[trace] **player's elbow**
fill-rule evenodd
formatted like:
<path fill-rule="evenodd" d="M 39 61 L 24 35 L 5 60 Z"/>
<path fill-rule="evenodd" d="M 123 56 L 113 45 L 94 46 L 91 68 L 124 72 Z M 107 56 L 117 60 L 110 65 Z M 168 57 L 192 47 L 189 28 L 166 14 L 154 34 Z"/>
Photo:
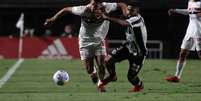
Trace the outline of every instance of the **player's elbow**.
<path fill-rule="evenodd" d="M 65 13 L 70 12 L 72 12 L 72 7 L 66 7 L 61 10 Z"/>

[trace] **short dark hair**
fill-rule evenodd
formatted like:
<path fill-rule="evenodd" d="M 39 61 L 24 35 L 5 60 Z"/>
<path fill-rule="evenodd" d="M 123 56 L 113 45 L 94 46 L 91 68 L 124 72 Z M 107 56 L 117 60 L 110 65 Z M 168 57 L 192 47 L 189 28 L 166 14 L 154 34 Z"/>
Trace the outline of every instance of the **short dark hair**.
<path fill-rule="evenodd" d="M 93 0 L 96 2 L 102 2 L 102 0 Z"/>
<path fill-rule="evenodd" d="M 130 10 L 134 10 L 138 12 L 139 13 L 140 12 L 140 8 L 138 6 L 128 5 L 128 6 Z"/>
<path fill-rule="evenodd" d="M 142 2 L 143 1 L 137 0 L 127 0 L 125 3 L 132 6 L 140 6 Z"/>

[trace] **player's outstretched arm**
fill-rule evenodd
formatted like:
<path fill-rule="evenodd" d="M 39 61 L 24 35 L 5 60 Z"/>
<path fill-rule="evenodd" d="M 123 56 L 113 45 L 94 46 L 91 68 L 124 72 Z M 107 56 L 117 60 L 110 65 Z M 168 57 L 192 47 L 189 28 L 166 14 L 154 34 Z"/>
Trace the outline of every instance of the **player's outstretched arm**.
<path fill-rule="evenodd" d="M 187 9 L 169 9 L 168 12 L 169 15 L 173 15 L 171 14 L 176 13 L 184 15 L 188 15 L 189 13 Z"/>
<path fill-rule="evenodd" d="M 126 27 L 129 26 L 129 22 L 125 20 L 118 18 L 108 16 L 104 14 L 102 14 L 102 18 L 106 20 L 112 21 L 116 23 L 121 25 L 122 26 Z"/>
<path fill-rule="evenodd" d="M 66 7 L 62 9 L 52 17 L 51 18 L 47 18 L 44 24 L 45 27 L 52 25 L 58 18 L 64 15 L 65 15 L 65 14 L 70 12 L 71 14 L 72 10 L 72 7 Z"/>

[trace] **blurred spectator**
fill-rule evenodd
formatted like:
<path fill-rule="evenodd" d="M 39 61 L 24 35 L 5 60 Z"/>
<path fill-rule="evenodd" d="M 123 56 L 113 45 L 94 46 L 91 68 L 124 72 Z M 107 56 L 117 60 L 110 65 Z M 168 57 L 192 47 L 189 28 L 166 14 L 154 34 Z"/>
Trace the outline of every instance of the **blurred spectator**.
<path fill-rule="evenodd" d="M 71 38 L 75 35 L 73 35 L 73 30 L 71 25 L 65 25 L 64 30 L 64 31 L 61 35 L 61 36 L 65 36 L 69 38 Z"/>
<path fill-rule="evenodd" d="M 23 34 L 24 37 L 27 36 L 33 37 L 34 36 L 34 32 L 35 30 L 33 28 L 29 29 L 28 28 L 24 30 L 24 36 Z"/>
<path fill-rule="evenodd" d="M 47 37 L 51 35 L 52 33 L 53 32 L 49 29 L 46 29 L 45 32 L 45 37 Z"/>

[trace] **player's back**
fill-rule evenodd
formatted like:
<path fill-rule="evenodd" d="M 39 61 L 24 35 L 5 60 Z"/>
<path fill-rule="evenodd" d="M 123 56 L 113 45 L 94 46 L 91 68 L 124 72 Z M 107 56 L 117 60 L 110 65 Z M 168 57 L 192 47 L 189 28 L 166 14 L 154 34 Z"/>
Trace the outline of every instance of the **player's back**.
<path fill-rule="evenodd" d="M 139 51 L 137 52 L 140 52 L 145 55 L 146 53 L 146 48 L 147 36 L 147 32 L 143 17 L 139 14 L 138 15 L 128 18 L 127 21 L 129 22 L 130 26 L 128 26 L 126 33 L 126 39 L 128 43 L 127 48 L 129 49 L 130 53 L 136 54 L 137 50 Z"/>
<path fill-rule="evenodd" d="M 134 33 L 142 35 L 143 40 L 146 45 L 147 39 L 147 31 L 143 17 L 139 14 L 138 15 L 131 17 L 128 19 L 126 20 L 130 23 L 130 27 L 131 31 L 129 32 L 127 29 L 127 35 L 126 33 L 127 37 L 127 40 L 129 40 L 130 35 L 128 35 L 133 33 L 134 35 Z M 133 29 L 134 32 L 132 32 Z M 133 40 L 132 38 L 131 40 Z"/>
<path fill-rule="evenodd" d="M 194 36 L 195 35 L 201 36 L 201 17 L 197 15 L 197 13 L 201 13 L 200 11 L 201 9 L 201 1 L 195 1 L 197 2 L 193 1 L 189 1 L 188 4 L 189 18 L 189 23 L 188 30 L 192 30 L 190 32 L 192 33 L 190 34 Z"/>

